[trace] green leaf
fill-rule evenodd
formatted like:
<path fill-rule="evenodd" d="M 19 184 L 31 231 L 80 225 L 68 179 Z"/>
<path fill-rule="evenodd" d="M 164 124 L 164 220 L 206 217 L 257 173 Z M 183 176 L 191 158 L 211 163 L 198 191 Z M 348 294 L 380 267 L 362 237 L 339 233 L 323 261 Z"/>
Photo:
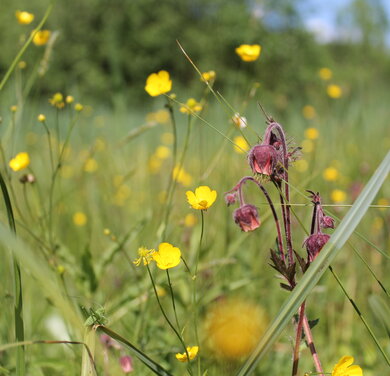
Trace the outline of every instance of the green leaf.
<path fill-rule="evenodd" d="M 321 252 L 311 265 L 290 295 L 250 356 L 238 372 L 237 376 L 249 375 L 253 373 L 256 366 L 277 339 L 298 309 L 302 303 L 307 297 L 351 235 L 358 225 L 383 184 L 390 170 L 390 151 L 388 153 L 379 166 L 353 205 L 339 225 Z"/>

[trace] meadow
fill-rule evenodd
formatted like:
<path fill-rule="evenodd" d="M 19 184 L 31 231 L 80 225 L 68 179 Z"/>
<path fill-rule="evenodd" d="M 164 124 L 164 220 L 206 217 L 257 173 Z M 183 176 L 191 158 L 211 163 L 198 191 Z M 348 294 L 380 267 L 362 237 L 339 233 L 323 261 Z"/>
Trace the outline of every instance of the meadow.
<path fill-rule="evenodd" d="M 313 65 L 302 95 L 268 90 L 261 80 L 251 76 L 252 67 L 266 59 L 267 43 L 246 45 L 245 39 L 230 49 L 231 57 L 241 61 L 229 84 L 218 88 L 219 72 L 211 66 L 202 66 L 177 43 L 175 55 L 189 66 L 191 85 L 180 84 L 180 75 L 161 66 L 140 79 L 144 85 L 131 89 L 140 95 L 133 105 L 122 106 L 130 100 L 123 96 L 112 106 L 79 90 L 65 92 L 66 82 L 57 91 L 47 92 L 39 86 L 42 75 L 47 82 L 57 72 L 49 67 L 54 33 L 40 34 L 35 30 L 14 47 L 13 58 L 0 74 L 1 190 L 0 232 L 2 257 L 0 294 L 2 301 L 0 357 L 0 375 L 190 375 L 362 375 L 387 375 L 390 364 L 389 246 L 390 190 L 388 182 L 390 137 L 388 114 L 388 83 L 371 79 L 367 70 L 356 79 L 341 66 Z M 309 235 L 334 234 L 328 240 L 310 250 Z M 310 331 L 323 368 L 319 371 L 311 342 Z M 354 358 L 354 368 L 338 362 L 347 355 Z M 42 29 L 46 17 L 42 11 L 34 27 Z M 279 263 L 295 268 L 292 279 Z M 277 238 L 275 211 L 283 233 Z M 279 123 L 286 134 L 286 140 L 280 135 Z M 309 329 L 303 323 L 307 315 Z M 251 212 L 240 211 L 245 205 Z M 241 187 L 239 180 L 248 177 Z"/>

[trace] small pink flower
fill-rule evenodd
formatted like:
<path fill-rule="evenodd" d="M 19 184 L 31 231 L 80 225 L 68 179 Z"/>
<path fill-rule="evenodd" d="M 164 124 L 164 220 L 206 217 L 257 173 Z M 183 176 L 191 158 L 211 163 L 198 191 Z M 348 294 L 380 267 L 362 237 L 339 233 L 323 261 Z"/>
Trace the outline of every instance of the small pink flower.
<path fill-rule="evenodd" d="M 227 193 L 225 196 L 225 201 L 228 206 L 229 206 L 235 203 L 236 201 L 236 193 L 234 192 L 232 193 Z"/>
<path fill-rule="evenodd" d="M 254 173 L 264 174 L 269 176 L 273 174 L 278 158 L 278 153 L 274 146 L 268 145 L 255 145 L 250 151 L 248 157 L 249 163 Z"/>
<path fill-rule="evenodd" d="M 240 227 L 242 231 L 247 232 L 254 230 L 260 226 L 260 222 L 257 209 L 254 205 L 246 204 L 235 210 L 233 216 L 235 221 Z"/>
<path fill-rule="evenodd" d="M 131 357 L 129 356 L 121 356 L 120 359 L 120 364 L 123 371 L 126 374 L 131 372 L 134 370 L 133 366 L 133 362 Z"/>
<path fill-rule="evenodd" d="M 330 235 L 326 234 L 324 234 L 320 232 L 320 233 L 310 235 L 304 242 L 303 245 L 306 246 L 307 251 L 309 260 L 309 262 L 312 262 L 317 256 L 321 250 L 330 238 Z"/>
<path fill-rule="evenodd" d="M 320 226 L 323 228 L 330 228 L 334 229 L 334 219 L 332 217 L 324 215 L 324 216 L 321 217 L 320 222 Z"/>

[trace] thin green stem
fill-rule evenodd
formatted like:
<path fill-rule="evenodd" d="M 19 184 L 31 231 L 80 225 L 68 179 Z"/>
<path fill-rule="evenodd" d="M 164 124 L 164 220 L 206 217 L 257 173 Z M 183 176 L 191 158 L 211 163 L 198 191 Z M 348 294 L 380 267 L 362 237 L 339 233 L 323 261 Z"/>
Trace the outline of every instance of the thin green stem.
<path fill-rule="evenodd" d="M 53 174 L 54 172 L 54 166 L 53 151 L 51 139 L 51 136 L 50 131 L 46 123 L 46 121 L 43 121 L 42 124 L 43 124 L 47 135 L 49 150 L 50 159 L 52 171 Z"/>
<path fill-rule="evenodd" d="M 22 284 L 20 267 L 15 257 L 12 255 L 13 262 L 14 276 L 14 314 L 15 336 L 17 342 L 24 342 L 24 333 L 23 310 L 23 303 Z M 16 236 L 16 229 L 12 206 L 6 184 L 0 171 L 0 184 L 7 213 L 9 226 Z M 22 376 L 25 374 L 25 350 L 24 346 L 19 346 L 16 351 L 16 376 Z"/>
<path fill-rule="evenodd" d="M 172 303 L 172 307 L 174 312 L 175 319 L 178 331 L 181 333 L 181 329 L 178 318 L 176 307 L 173 290 L 171 281 L 169 271 L 170 270 L 166 269 L 167 278 L 170 291 L 171 299 Z"/>

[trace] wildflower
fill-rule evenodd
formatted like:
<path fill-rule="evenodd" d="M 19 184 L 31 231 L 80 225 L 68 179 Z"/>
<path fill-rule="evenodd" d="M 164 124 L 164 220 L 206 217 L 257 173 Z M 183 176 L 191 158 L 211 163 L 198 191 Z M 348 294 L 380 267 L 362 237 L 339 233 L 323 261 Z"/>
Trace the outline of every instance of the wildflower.
<path fill-rule="evenodd" d="M 76 103 L 74 107 L 75 111 L 80 112 L 84 109 L 84 106 L 82 104 L 78 103 Z"/>
<path fill-rule="evenodd" d="M 39 114 L 37 118 L 39 122 L 43 122 L 42 123 L 46 121 L 46 116 L 43 114 Z"/>
<path fill-rule="evenodd" d="M 306 238 L 302 246 L 306 246 L 309 261 L 312 262 L 330 238 L 330 235 L 319 232 L 320 233 L 313 234 Z"/>
<path fill-rule="evenodd" d="M 304 133 L 305 137 L 310 140 L 313 140 L 318 139 L 319 135 L 319 131 L 315 128 L 311 127 L 312 128 L 307 128 Z"/>
<path fill-rule="evenodd" d="M 174 179 L 175 180 L 179 182 L 184 186 L 190 186 L 192 183 L 192 176 L 185 171 L 183 167 L 179 168 L 179 166 L 175 166 L 172 175 Z"/>
<path fill-rule="evenodd" d="M 26 152 L 20 152 L 22 153 L 18 153 L 15 157 L 11 159 L 9 163 L 9 167 L 14 171 L 19 171 L 24 169 L 29 166 L 30 162 L 29 154 Z"/>
<path fill-rule="evenodd" d="M 200 112 L 202 109 L 203 108 L 202 105 L 193 98 L 189 98 L 186 103 L 187 104 L 180 107 L 180 112 L 184 113 L 189 114 L 196 112 Z"/>
<path fill-rule="evenodd" d="M 316 111 L 314 107 L 310 105 L 305 105 L 302 110 L 303 115 L 305 118 L 310 120 L 316 117 Z"/>
<path fill-rule="evenodd" d="M 261 50 L 261 46 L 257 44 L 253 45 L 251 45 L 243 44 L 236 48 L 235 51 L 243 61 L 247 62 L 251 62 L 256 60 L 259 58 Z"/>
<path fill-rule="evenodd" d="M 336 190 L 332 190 L 331 195 L 331 200 L 336 203 L 344 202 L 346 199 L 346 195 L 345 191 L 338 189 L 334 189 Z"/>
<path fill-rule="evenodd" d="M 211 190 L 209 186 L 200 186 L 195 189 L 195 193 L 191 191 L 187 191 L 186 194 L 188 202 L 192 207 L 193 209 L 202 210 L 207 210 L 215 201 L 217 196 L 217 192 L 215 190 Z"/>
<path fill-rule="evenodd" d="M 186 215 L 184 219 L 184 223 L 185 227 L 192 227 L 197 223 L 197 219 L 194 214 L 190 213 Z"/>
<path fill-rule="evenodd" d="M 257 209 L 254 205 L 246 204 L 235 210 L 233 216 L 235 223 L 239 225 L 242 231 L 247 232 L 252 231 L 259 227 L 260 223 L 259 217 Z"/>
<path fill-rule="evenodd" d="M 206 72 L 202 73 L 201 80 L 204 81 L 212 82 L 215 81 L 216 77 L 216 74 L 214 70 L 213 70 Z"/>
<path fill-rule="evenodd" d="M 156 261 L 157 267 L 164 270 L 175 267 L 180 263 L 181 259 L 181 252 L 179 248 L 172 245 L 172 244 L 164 242 L 159 245 L 158 251 L 153 253 L 152 256 L 153 260 Z"/>
<path fill-rule="evenodd" d="M 168 147 L 161 145 L 162 146 L 158 146 L 155 152 L 155 156 L 160 159 L 166 159 L 170 156 L 171 152 L 171 151 Z"/>
<path fill-rule="evenodd" d="M 338 179 L 339 175 L 339 173 L 337 169 L 333 167 L 329 167 L 325 169 L 323 173 L 323 178 L 327 181 L 335 181 Z"/>
<path fill-rule="evenodd" d="M 234 144 L 234 149 L 236 152 L 241 154 L 244 153 L 249 150 L 250 147 L 244 137 L 240 136 L 238 136 L 233 139 Z"/>
<path fill-rule="evenodd" d="M 354 358 L 351 356 L 343 356 L 339 361 L 334 367 L 332 372 L 332 376 L 363 376 L 363 372 L 360 366 L 351 364 L 354 362 Z"/>
<path fill-rule="evenodd" d="M 132 372 L 134 370 L 133 366 L 133 362 L 131 357 L 129 356 L 121 356 L 119 360 L 123 372 L 127 374 L 128 373 Z"/>
<path fill-rule="evenodd" d="M 92 158 L 88 158 L 85 162 L 84 167 L 84 171 L 87 172 L 91 173 L 96 171 L 98 168 L 98 164 L 96 160 L 97 159 Z"/>
<path fill-rule="evenodd" d="M 103 233 L 105 236 L 109 236 L 111 234 L 111 230 L 109 228 L 105 228 L 103 229 Z"/>
<path fill-rule="evenodd" d="M 12 113 L 16 113 L 18 108 L 17 107 L 16 105 L 12 105 L 10 108 L 10 110 Z"/>
<path fill-rule="evenodd" d="M 23 24 L 26 25 L 31 23 L 34 19 L 34 14 L 30 13 L 26 11 L 19 11 L 19 10 L 15 12 L 15 15 L 19 24 Z"/>
<path fill-rule="evenodd" d="M 142 262 L 143 264 L 144 265 L 148 265 L 153 259 L 153 255 L 155 252 L 155 250 L 153 249 L 148 249 L 144 247 L 140 247 L 138 250 L 138 258 L 132 262 L 137 266 L 139 266 Z"/>
<path fill-rule="evenodd" d="M 271 145 L 256 145 L 249 151 L 248 157 L 249 163 L 254 173 L 262 174 L 270 176 L 274 171 L 277 161 L 278 156 L 275 147 Z"/>
<path fill-rule="evenodd" d="M 19 70 L 20 68 L 21 70 L 26 68 L 27 67 L 27 63 L 23 60 L 22 60 L 20 61 L 19 61 L 18 66 Z"/>
<path fill-rule="evenodd" d="M 33 39 L 33 43 L 37 46 L 41 46 L 47 44 L 47 43 L 49 40 L 51 35 L 51 31 L 47 30 L 42 30 L 38 31 L 33 31 L 34 34 L 35 32 Z"/>
<path fill-rule="evenodd" d="M 87 217 L 85 214 L 85 213 L 79 211 L 75 213 L 74 212 L 73 219 L 73 223 L 77 226 L 82 227 L 86 225 L 87 221 Z"/>
<path fill-rule="evenodd" d="M 157 73 L 154 73 L 148 76 L 146 83 L 145 89 L 150 96 L 157 96 L 166 93 L 170 91 L 172 87 L 172 82 L 170 79 L 169 74 L 166 70 L 162 70 Z"/>
<path fill-rule="evenodd" d="M 247 127 L 247 121 L 246 117 L 240 116 L 240 114 L 239 113 L 235 113 L 233 117 L 232 116 L 232 120 L 235 126 L 240 129 L 243 129 Z"/>
<path fill-rule="evenodd" d="M 234 193 L 229 193 L 225 195 L 225 201 L 228 206 L 229 206 L 235 203 L 237 198 L 236 192 L 232 192 Z"/>
<path fill-rule="evenodd" d="M 193 346 L 191 347 L 187 347 L 187 352 L 182 353 L 178 353 L 175 355 L 177 360 L 178 360 L 181 362 L 188 362 L 188 358 L 189 356 L 189 360 L 193 360 L 197 355 L 199 350 L 199 347 L 197 346 Z M 187 358 L 187 354 L 188 352 L 188 356 Z"/>
<path fill-rule="evenodd" d="M 207 340 L 207 344 L 210 349 L 218 358 L 225 359 L 239 359 L 250 354 L 263 334 L 268 324 L 268 319 L 264 311 L 261 307 L 250 302 L 246 298 L 245 300 L 237 298 L 231 299 L 224 299 L 222 298 L 208 308 L 204 326 Z"/>
<path fill-rule="evenodd" d="M 49 99 L 49 103 L 53 106 L 59 109 L 61 109 L 65 106 L 64 99 L 62 93 L 58 92 L 54 94 L 52 98 Z"/>
<path fill-rule="evenodd" d="M 148 162 L 148 166 L 149 172 L 153 174 L 157 173 L 160 169 L 162 165 L 162 160 L 155 155 L 154 154 L 149 158 Z"/>
<path fill-rule="evenodd" d="M 323 67 L 318 72 L 319 77 L 323 80 L 325 81 L 331 79 L 333 74 L 331 70 L 329 68 Z"/>
<path fill-rule="evenodd" d="M 309 153 L 313 151 L 314 149 L 314 145 L 313 141 L 309 139 L 306 139 L 301 142 L 302 150 L 305 153 Z"/>
<path fill-rule="evenodd" d="M 321 228 L 330 228 L 334 229 L 334 219 L 331 217 L 326 215 L 322 215 L 320 218 L 320 224 Z"/>
<path fill-rule="evenodd" d="M 327 89 L 327 93 L 330 98 L 336 99 L 341 97 L 342 95 L 342 90 L 340 86 L 333 84 L 329 85 L 328 85 Z"/>
<path fill-rule="evenodd" d="M 68 95 L 67 97 L 66 95 L 65 102 L 68 104 L 70 104 L 74 102 L 74 97 L 70 95 Z"/>

